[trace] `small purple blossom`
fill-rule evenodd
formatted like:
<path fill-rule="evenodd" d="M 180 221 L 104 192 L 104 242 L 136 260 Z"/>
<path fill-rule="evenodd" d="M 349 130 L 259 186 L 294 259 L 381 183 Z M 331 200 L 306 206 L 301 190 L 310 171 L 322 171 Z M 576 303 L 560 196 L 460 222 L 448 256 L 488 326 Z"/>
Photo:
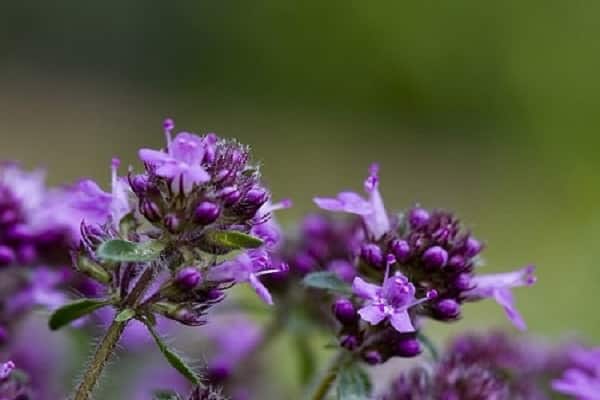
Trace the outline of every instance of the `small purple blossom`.
<path fill-rule="evenodd" d="M 389 277 L 389 266 L 396 262 L 393 258 L 388 261 L 388 271 L 381 286 L 369 283 L 359 277 L 355 277 L 352 287 L 354 294 L 367 301 L 365 305 L 357 311 L 362 319 L 373 325 L 377 325 L 384 320 L 389 320 L 392 326 L 400 333 L 409 332 L 414 332 L 415 330 L 408 311 L 410 308 L 429 300 L 435 297 L 435 292 L 428 293 L 426 297 L 419 299 L 415 298 L 415 287 L 402 273 L 398 271 L 393 275 Z"/>
<path fill-rule="evenodd" d="M 511 291 L 512 288 L 520 286 L 530 286 L 534 284 L 536 280 L 534 273 L 535 267 L 529 266 L 516 271 L 507 273 L 483 275 L 475 276 L 471 281 L 473 288 L 463 294 L 467 300 L 475 300 L 483 298 L 493 298 L 499 305 L 503 307 L 510 321 L 518 328 L 522 330 L 526 330 L 526 325 L 523 318 L 516 308 L 514 302 L 514 298 Z"/>
<path fill-rule="evenodd" d="M 390 228 L 390 221 L 386 211 L 384 205 L 379 189 L 379 165 L 373 164 L 370 169 L 370 174 L 363 185 L 368 196 L 367 200 L 354 192 L 340 192 L 336 198 L 326 198 L 316 197 L 314 200 L 319 207 L 325 210 L 339 212 L 344 212 L 359 215 L 362 217 L 368 231 L 376 240 L 381 238 Z"/>

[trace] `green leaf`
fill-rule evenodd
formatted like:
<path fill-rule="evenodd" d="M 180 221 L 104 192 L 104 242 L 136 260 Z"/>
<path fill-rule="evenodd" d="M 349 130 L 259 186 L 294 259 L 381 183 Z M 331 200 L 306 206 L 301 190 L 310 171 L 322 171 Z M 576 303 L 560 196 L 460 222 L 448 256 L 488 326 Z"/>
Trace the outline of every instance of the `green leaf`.
<path fill-rule="evenodd" d="M 168 390 L 158 390 L 153 393 L 153 400 L 181 400 L 181 398 L 176 392 Z"/>
<path fill-rule="evenodd" d="M 372 390 L 372 386 L 369 375 L 367 373 L 358 363 L 355 362 L 341 368 L 338 374 L 337 393 L 337 400 L 365 400 L 369 399 Z"/>
<path fill-rule="evenodd" d="M 303 281 L 304 285 L 315 288 L 323 289 L 332 291 L 344 294 L 351 294 L 352 292 L 350 285 L 339 278 L 335 273 L 327 271 L 319 271 L 308 274 L 304 277 Z"/>
<path fill-rule="evenodd" d="M 258 248 L 263 244 L 262 240 L 251 235 L 236 231 L 212 231 L 207 234 L 208 241 L 217 246 L 233 250 L 238 249 Z"/>
<path fill-rule="evenodd" d="M 130 308 L 126 308 L 118 313 L 116 317 L 115 316 L 115 321 L 120 322 L 124 322 L 129 320 L 136 316 L 136 311 Z"/>
<path fill-rule="evenodd" d="M 49 320 L 49 326 L 51 330 L 57 330 L 70 323 L 98 309 L 110 304 L 110 301 L 104 300 L 82 299 L 63 306 L 53 312 Z"/>
<path fill-rule="evenodd" d="M 105 260 L 120 262 L 145 262 L 153 260 L 157 258 L 165 247 L 165 244 L 159 241 L 152 240 L 142 243 L 136 243 L 119 239 L 112 239 L 101 244 L 97 251 L 97 256 Z"/>
<path fill-rule="evenodd" d="M 171 366 L 179 372 L 192 383 L 195 385 L 200 385 L 200 379 L 190 366 L 178 355 L 164 343 L 155 330 L 150 324 L 146 323 L 147 327 L 154 339 L 159 349 Z"/>

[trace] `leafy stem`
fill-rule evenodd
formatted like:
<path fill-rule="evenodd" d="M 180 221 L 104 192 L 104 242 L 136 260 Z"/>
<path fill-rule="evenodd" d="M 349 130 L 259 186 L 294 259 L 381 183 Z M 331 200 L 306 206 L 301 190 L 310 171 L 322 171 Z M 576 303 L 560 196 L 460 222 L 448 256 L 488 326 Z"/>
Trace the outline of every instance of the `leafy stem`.
<path fill-rule="evenodd" d="M 107 363 L 113 354 L 117 344 L 130 319 L 123 319 L 119 318 L 120 313 L 118 313 L 109 327 L 105 335 L 98 345 L 92 359 L 87 368 L 80 383 L 76 389 L 72 400 L 89 400 L 94 389 Z M 147 266 L 129 295 L 125 301 L 125 306 L 135 306 L 146 290 L 152 281 L 153 275 L 152 266 Z"/>

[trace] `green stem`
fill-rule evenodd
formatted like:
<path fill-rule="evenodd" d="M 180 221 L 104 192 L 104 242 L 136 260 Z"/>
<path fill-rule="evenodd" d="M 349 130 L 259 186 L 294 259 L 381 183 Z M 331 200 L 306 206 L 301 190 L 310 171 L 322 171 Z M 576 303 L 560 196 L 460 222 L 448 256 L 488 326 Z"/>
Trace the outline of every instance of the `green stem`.
<path fill-rule="evenodd" d="M 337 377 L 338 373 L 340 369 L 343 365 L 347 354 L 344 350 L 340 350 L 332 359 L 329 366 L 325 372 L 320 379 L 313 394 L 310 398 L 313 400 L 321 400 L 325 399 Z"/>
<path fill-rule="evenodd" d="M 105 335 L 98 345 L 91 361 L 86 370 L 80 383 L 76 389 L 72 400 L 89 400 L 96 385 L 99 380 L 106 365 L 113 354 L 119 340 L 129 321 L 119 321 L 113 320 Z M 124 302 L 126 307 L 134 307 L 139 301 L 148 287 L 152 280 L 154 275 L 151 266 L 148 266 Z"/>

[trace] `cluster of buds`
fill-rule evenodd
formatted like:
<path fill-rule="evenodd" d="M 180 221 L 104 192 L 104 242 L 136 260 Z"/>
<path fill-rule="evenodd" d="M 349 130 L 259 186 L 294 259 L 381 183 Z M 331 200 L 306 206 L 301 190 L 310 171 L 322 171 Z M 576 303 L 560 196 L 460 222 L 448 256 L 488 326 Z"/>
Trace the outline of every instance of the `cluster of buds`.
<path fill-rule="evenodd" d="M 476 275 L 476 267 L 480 265 L 478 256 L 483 248 L 482 244 L 463 228 L 459 220 L 451 214 L 443 211 L 430 211 L 417 207 L 397 216 L 392 216 L 385 208 L 379 189 L 378 165 L 373 165 L 364 184 L 367 198 L 353 192 L 343 192 L 332 198 L 315 198 L 315 202 L 320 208 L 330 211 L 349 213 L 360 217 L 360 231 L 352 237 L 358 239 L 359 250 L 347 255 L 346 260 L 350 260 L 355 275 L 352 279 L 351 296 L 338 299 L 333 308 L 336 319 L 340 322 L 340 345 L 360 354 L 364 360 L 372 364 L 381 363 L 393 356 L 413 357 L 422 351 L 416 336 L 423 317 L 448 322 L 459 319 L 463 302 L 493 297 L 505 310 L 511 321 L 518 327 L 524 329 L 525 323 L 515 307 L 510 289 L 517 286 L 528 286 L 534 283 L 533 266 L 509 273 L 488 275 Z M 352 248 L 356 249 L 357 243 L 352 243 Z"/>
<path fill-rule="evenodd" d="M 139 175 L 130 171 L 126 178 L 117 176 L 118 160 L 113 160 L 112 187 L 111 199 L 109 218 L 102 224 L 82 223 L 82 241 L 73 258 L 76 268 L 103 285 L 105 298 L 118 309 L 135 307 L 137 315 L 152 321 L 155 314 L 192 326 L 205 324 L 207 310 L 224 298 L 226 289 L 237 283 L 248 282 L 267 303 L 272 302 L 269 292 L 260 280 L 260 276 L 281 271 L 284 266 L 272 263 L 273 232 L 268 228 L 272 211 L 289 204 L 271 204 L 269 191 L 261 185 L 259 168 L 250 163 L 249 148 L 231 140 L 220 139 L 214 134 L 199 136 L 184 131 L 171 138 L 174 123 L 169 119 L 164 123 L 167 145 L 165 150 L 141 149 L 139 154 L 146 171 Z M 229 254 L 240 250 L 234 257 Z"/>

